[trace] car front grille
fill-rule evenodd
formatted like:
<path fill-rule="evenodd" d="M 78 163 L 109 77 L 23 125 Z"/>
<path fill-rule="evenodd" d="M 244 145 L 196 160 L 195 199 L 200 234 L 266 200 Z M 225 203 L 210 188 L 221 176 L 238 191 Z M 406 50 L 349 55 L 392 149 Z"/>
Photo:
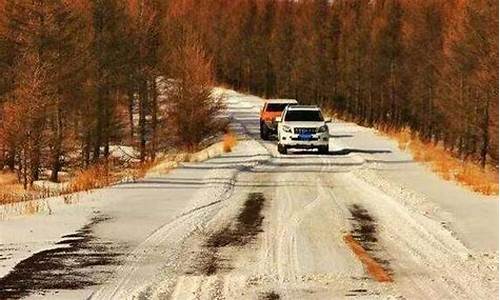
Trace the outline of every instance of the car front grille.
<path fill-rule="evenodd" d="M 307 139 L 301 138 L 292 137 L 291 140 L 294 141 L 317 141 L 320 139 L 316 137 L 305 138 Z"/>
<path fill-rule="evenodd" d="M 317 128 L 294 128 L 294 133 L 297 134 L 315 134 L 317 132 Z"/>

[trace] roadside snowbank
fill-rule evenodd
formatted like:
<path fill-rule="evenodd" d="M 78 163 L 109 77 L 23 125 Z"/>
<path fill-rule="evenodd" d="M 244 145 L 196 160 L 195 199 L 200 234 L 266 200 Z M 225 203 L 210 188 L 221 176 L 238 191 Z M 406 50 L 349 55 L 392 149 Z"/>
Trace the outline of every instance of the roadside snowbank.
<path fill-rule="evenodd" d="M 167 156 L 167 157 L 153 167 L 146 173 L 145 178 L 149 178 L 164 175 L 171 171 L 173 169 L 177 167 L 183 162 L 201 162 L 211 158 L 216 157 L 224 153 L 223 146 L 223 142 L 218 142 L 206 148 L 195 153 L 181 153 Z"/>
<path fill-rule="evenodd" d="M 61 247 L 58 243 L 63 235 L 72 234 L 81 227 L 96 213 L 110 203 L 104 199 L 109 198 L 109 192 L 113 186 L 107 188 L 85 192 L 81 192 L 54 197 L 0 205 L 0 277 L 5 275 L 20 261 L 35 253 Z M 185 162 L 191 163 L 200 162 L 216 157 L 224 153 L 221 141 L 193 154 L 185 153 L 169 156 L 146 173 L 144 180 L 167 174 Z M 62 184 L 51 184 L 41 180 L 38 185 L 49 188 L 61 188 Z M 120 156 L 127 152 L 125 147 L 124 151 Z M 113 149 L 113 153 L 117 153 L 117 149 Z"/>

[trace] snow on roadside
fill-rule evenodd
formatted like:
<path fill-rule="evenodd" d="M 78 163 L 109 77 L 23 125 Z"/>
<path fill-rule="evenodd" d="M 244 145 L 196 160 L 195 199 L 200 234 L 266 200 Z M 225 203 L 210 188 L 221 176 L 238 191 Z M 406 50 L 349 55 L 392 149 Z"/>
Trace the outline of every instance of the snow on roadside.
<path fill-rule="evenodd" d="M 52 182 L 48 180 L 40 180 L 33 182 L 33 186 L 38 189 L 43 190 L 51 192 L 49 193 L 57 194 L 61 192 L 67 188 L 69 184 L 69 182 Z"/>
<path fill-rule="evenodd" d="M 338 121 L 331 124 L 330 131 L 333 137 L 332 143 L 337 150 L 342 150 L 364 161 L 363 167 L 353 171 L 358 177 L 402 202 L 410 209 L 416 210 L 427 217 L 439 222 L 447 229 L 468 246 L 479 252 L 498 252 L 498 209 L 499 205 L 498 197 L 486 196 L 476 193 L 456 183 L 444 180 L 432 172 L 424 165 L 413 160 L 410 154 L 399 149 L 397 142 L 387 137 L 379 135 L 375 129 L 368 128 L 352 123 L 344 123 Z"/>
<path fill-rule="evenodd" d="M 146 173 L 145 178 L 149 178 L 164 175 L 173 169 L 179 166 L 183 162 L 201 162 L 220 155 L 224 153 L 223 146 L 223 142 L 218 142 L 207 147 L 195 153 L 179 153 L 174 155 L 168 156 L 162 161 L 153 167 Z"/>
<path fill-rule="evenodd" d="M 10 214 L 16 211 L 15 208 L 24 207 L 27 205 L 39 205 L 40 212 L 34 215 L 11 217 L 7 218 L 0 222 L 0 252 L 3 258 L 0 264 L 0 277 L 5 275 L 20 261 L 38 252 L 62 246 L 57 244 L 61 236 L 74 233 L 77 229 L 81 228 L 86 221 L 92 210 L 90 205 L 93 201 L 91 195 L 85 195 L 86 200 L 77 206 L 70 206 L 64 203 L 64 199 L 60 197 L 18 203 L 15 207 L 11 205 L 6 205 L 11 209 Z M 1 207 L 4 212 L 8 209 Z"/>
<path fill-rule="evenodd" d="M 88 192 L 81 192 L 60 196 L 21 202 L 0 205 L 0 277 L 4 276 L 20 261 L 38 252 L 61 246 L 56 244 L 62 236 L 73 233 L 84 225 L 100 207 L 108 204 L 101 200 L 110 188 L 105 188 Z M 167 156 L 167 159 L 157 165 L 146 174 L 146 179 L 166 173 L 179 166 L 180 162 L 200 162 L 224 154 L 222 143 L 218 142 L 194 154 L 184 154 L 176 156 Z M 110 145 L 110 156 L 124 161 L 137 161 L 137 152 L 132 146 L 116 145 Z M 66 183 L 52 183 L 44 180 L 34 183 L 38 187 L 43 189 L 58 190 L 63 189 Z M 214 93 L 224 94 L 237 92 L 224 89 L 214 89 Z M 248 107 L 252 105 L 249 101 L 244 107 Z"/>
<path fill-rule="evenodd" d="M 119 267 L 115 280 L 94 294 L 95 299 L 119 291 L 124 299 L 139 291 L 154 292 L 164 295 L 172 291 L 176 264 L 186 255 L 182 239 L 191 232 L 203 230 L 202 226 L 222 207 L 236 209 L 236 202 L 228 201 L 240 170 L 253 167 L 272 156 L 265 149 L 275 149 L 275 144 L 249 139 L 239 143 L 234 152 L 201 164 L 192 163 L 216 157 L 223 153 L 220 142 L 192 155 L 181 155 L 170 157 L 148 172 L 143 182 L 78 194 L 71 198 L 58 197 L 39 201 L 41 211 L 33 216 L 9 216 L 7 221 L 0 222 L 0 277 L 11 269 L 18 261 L 42 250 L 58 247 L 55 243 L 64 235 L 72 233 L 82 227 L 92 215 L 107 210 L 118 216 L 100 234 L 105 237 L 127 235 L 127 241 L 134 241 L 128 264 Z M 323 176 L 332 179 L 332 192 L 346 192 L 338 199 L 349 199 L 351 192 L 383 215 L 388 225 L 403 212 L 426 223 L 432 223 L 432 228 L 447 235 L 447 221 L 460 223 L 461 219 L 456 217 L 457 210 L 467 210 L 477 199 L 469 194 L 462 195 L 459 189 L 443 196 L 469 198 L 466 206 L 454 206 L 443 209 L 439 194 L 420 192 L 415 187 L 422 183 L 403 184 L 386 176 L 391 172 L 401 177 L 411 177 L 410 172 L 429 178 L 433 185 L 442 187 L 442 182 L 427 171 L 415 170 L 411 157 L 399 150 L 394 142 L 376 135 L 374 130 L 351 123 L 333 122 L 330 131 L 332 135 L 332 156 L 276 156 L 282 162 L 306 165 L 310 162 L 320 162 L 320 173 L 325 166 L 341 169 L 334 164 L 342 159 L 347 165 L 348 175 Z M 215 89 L 214 93 L 223 93 L 230 96 L 227 101 L 229 114 L 239 110 L 256 114 L 252 117 L 232 126 L 240 126 L 243 134 L 253 127 L 262 103 L 262 98 L 240 94 L 226 89 Z M 498 253 L 480 255 L 474 252 L 468 259 L 486 263 L 479 264 L 478 274 L 490 272 L 494 261 L 498 266 Z M 479 214 L 474 218 L 483 219 L 484 228 L 493 231 L 486 223 L 494 223 L 494 213 Z M 315 201 L 307 208 L 316 209 L 319 202 L 331 206 L 330 194 L 323 191 L 322 202 Z M 313 218 L 320 229 L 332 228 L 336 226 L 324 227 L 324 222 L 315 214 Z M 397 231 L 409 230 L 402 221 L 391 226 Z M 162 276 L 149 280 L 152 275 L 158 266 Z M 162 176 L 180 165 L 183 166 L 170 176 Z M 347 178 L 344 185 L 337 185 L 339 179 Z M 147 260 L 158 256 L 162 259 L 152 262 Z M 398 205 L 390 211 L 391 206 L 393 199 Z M 335 259 L 331 259 L 334 264 L 340 263 Z M 285 236 L 293 242 L 293 236 Z M 0 221 L 3 212 L 0 206 Z M 284 204 L 288 202 L 281 201 L 275 203 Z M 289 191 L 297 191 L 293 186 Z M 66 205 L 67 201 L 76 205 Z M 287 168 L 296 171 L 298 175 L 300 170 Z"/>
<path fill-rule="evenodd" d="M 417 210 L 422 214 L 435 220 L 439 220 L 440 221 L 446 218 L 449 218 L 449 214 L 443 212 L 437 204 L 428 200 L 425 195 L 408 189 L 401 185 L 396 184 L 387 180 L 372 170 L 368 169 L 359 169 L 353 171 L 353 174 L 369 184 L 374 186 L 379 189 L 384 193 L 394 198 L 407 205 L 407 208 L 413 210 Z"/>
<path fill-rule="evenodd" d="M 140 299 L 143 292 L 164 294 L 171 291 L 175 282 L 171 275 L 176 273 L 177 264 L 185 257 L 183 244 L 186 237 L 195 232 L 203 229 L 203 224 L 212 218 L 223 206 L 236 204 L 227 201 L 233 194 L 233 190 L 236 177 L 241 169 L 251 168 L 262 161 L 269 159 L 266 149 L 262 147 L 255 140 L 247 140 L 241 142 L 236 148 L 234 152 L 219 158 L 215 158 L 218 164 L 208 163 L 197 164 L 197 159 L 202 159 L 220 151 L 217 144 L 193 156 L 193 162 L 182 163 L 185 169 L 206 168 L 205 177 L 209 181 L 202 180 L 205 187 L 197 191 L 186 200 L 186 204 L 179 214 L 169 222 L 159 227 L 133 250 L 127 257 L 124 264 L 118 267 L 115 277 L 92 295 L 92 299 L 103 299 L 113 298 L 120 299 L 136 297 Z M 162 263 L 151 268 L 142 268 L 143 264 L 154 255 L 150 252 L 160 248 L 169 250 L 156 254 L 161 256 Z M 237 164 L 231 160 L 232 155 L 239 158 Z M 155 172 L 151 172 L 150 177 L 155 179 Z M 260 159 L 255 159 L 254 155 L 260 155 Z M 239 159 L 243 156 L 249 157 L 246 159 Z M 221 164 L 228 160 L 227 164 Z"/>
<path fill-rule="evenodd" d="M 119 145 L 110 145 L 109 149 L 110 153 L 110 157 L 118 159 L 121 161 L 131 161 L 138 162 L 139 160 L 139 156 L 140 156 L 138 152 L 135 148 L 131 146 Z"/>
<path fill-rule="evenodd" d="M 20 261 L 38 252 L 60 247 L 57 243 L 63 235 L 71 234 L 82 227 L 85 223 L 94 213 L 99 211 L 99 207 L 110 204 L 102 199 L 107 199 L 106 194 L 110 188 L 105 188 L 87 192 L 82 192 L 54 197 L 0 205 L 0 277 L 5 275 Z M 194 162 L 200 162 L 220 155 L 224 152 L 221 141 L 208 147 L 196 153 L 179 155 L 173 159 L 166 159 L 150 170 L 144 177 L 148 178 L 163 175 L 174 168 L 178 167 L 180 163 L 185 161 Z M 61 188 L 62 184 L 52 184 L 45 181 L 35 183 L 41 187 Z M 123 148 L 119 151 L 126 151 L 131 149 Z M 116 153 L 117 149 L 113 149 L 112 153 Z"/>

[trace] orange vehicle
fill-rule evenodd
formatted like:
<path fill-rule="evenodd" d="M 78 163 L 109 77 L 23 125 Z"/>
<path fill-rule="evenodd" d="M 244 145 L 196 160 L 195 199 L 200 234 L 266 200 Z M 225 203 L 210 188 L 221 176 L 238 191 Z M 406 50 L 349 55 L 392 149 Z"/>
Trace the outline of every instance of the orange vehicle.
<path fill-rule="evenodd" d="M 277 126 L 276 117 L 279 117 L 288 105 L 295 105 L 299 103 L 293 99 L 268 99 L 261 110 L 260 117 L 260 135 L 263 140 L 268 140 L 271 134 L 276 134 L 277 130 Z"/>

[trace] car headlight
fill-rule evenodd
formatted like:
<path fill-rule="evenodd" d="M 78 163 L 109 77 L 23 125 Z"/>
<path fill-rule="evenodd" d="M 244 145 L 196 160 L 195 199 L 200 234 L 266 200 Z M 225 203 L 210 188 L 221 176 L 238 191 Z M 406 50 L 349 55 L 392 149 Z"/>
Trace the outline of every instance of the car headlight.
<path fill-rule="evenodd" d="M 319 126 L 318 131 L 320 133 L 327 132 L 328 130 L 328 129 L 327 125 L 324 125 L 320 127 Z"/>
<path fill-rule="evenodd" d="M 288 125 L 283 125 L 282 129 L 283 129 L 284 132 L 291 133 L 292 131 L 291 127 L 287 126 Z"/>

